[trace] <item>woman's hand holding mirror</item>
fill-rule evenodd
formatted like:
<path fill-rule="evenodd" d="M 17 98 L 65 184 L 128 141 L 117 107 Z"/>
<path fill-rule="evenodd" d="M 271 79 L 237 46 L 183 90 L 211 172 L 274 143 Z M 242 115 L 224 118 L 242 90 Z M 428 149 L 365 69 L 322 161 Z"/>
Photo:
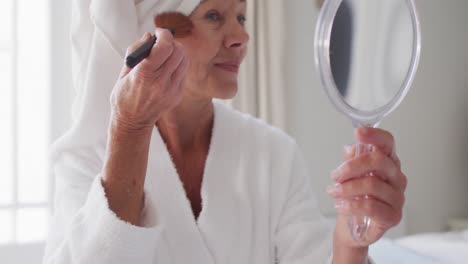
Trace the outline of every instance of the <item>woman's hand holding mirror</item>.
<path fill-rule="evenodd" d="M 355 130 L 357 142 L 375 146 L 373 151 L 357 156 L 355 155 L 358 145 L 349 145 L 345 147 L 343 155 L 344 163 L 331 173 L 335 184 L 328 189 L 328 193 L 334 200 L 338 214 L 337 227 L 335 238 L 340 243 L 354 247 L 367 246 L 379 240 L 388 229 L 397 225 L 401 220 L 404 201 L 404 193 L 407 183 L 406 177 L 401 170 L 401 164 L 396 154 L 393 136 L 385 130 L 373 128 L 359 128 Z M 365 239 L 355 240 L 347 230 L 350 224 L 348 218 L 353 215 L 365 215 L 372 219 L 373 224 L 369 226 Z"/>
<path fill-rule="evenodd" d="M 398 222 L 402 191 L 406 185 L 406 179 L 401 172 L 399 162 L 393 151 L 393 143 L 384 138 L 392 138 L 388 132 L 376 128 L 384 117 L 396 109 L 407 93 L 414 79 L 420 56 L 421 39 L 419 21 L 413 0 L 327 0 L 322 8 L 317 26 L 315 47 L 316 63 L 327 95 L 337 110 L 349 117 L 355 128 L 368 127 L 356 131 L 368 131 L 382 141 L 373 141 L 358 132 L 357 136 L 359 143 L 350 155 L 346 156 L 347 160 L 337 171 L 345 170 L 350 182 L 337 180 L 339 184 L 337 189 L 355 197 L 354 202 L 337 204 L 339 216 L 335 234 L 339 233 L 338 239 L 346 240 L 346 236 L 342 234 L 345 228 L 350 229 L 348 245 L 368 245 L 380 238 L 384 232 Z M 373 200 L 377 197 L 382 198 L 380 202 L 387 202 L 387 208 Z M 349 215 L 347 221 L 341 216 Z M 396 209 L 393 213 L 388 208 Z"/>

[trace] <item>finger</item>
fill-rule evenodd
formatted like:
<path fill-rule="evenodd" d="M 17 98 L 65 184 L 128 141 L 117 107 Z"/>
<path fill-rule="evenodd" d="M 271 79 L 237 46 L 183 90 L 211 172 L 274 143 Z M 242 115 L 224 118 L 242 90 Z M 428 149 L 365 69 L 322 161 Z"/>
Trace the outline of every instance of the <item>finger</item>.
<path fill-rule="evenodd" d="M 188 68 L 189 62 L 188 58 L 186 57 L 184 57 L 180 64 L 179 64 L 177 68 L 173 73 L 171 77 L 171 82 L 173 87 L 176 87 L 176 89 L 180 89 L 177 91 L 181 91 L 179 90 L 182 89 L 183 81 L 185 78 L 186 73 Z"/>
<path fill-rule="evenodd" d="M 353 158 L 355 158 L 355 154 L 356 146 L 353 144 L 347 144 L 349 145 L 344 145 L 342 155 L 343 161 L 345 161 L 349 160 Z"/>
<path fill-rule="evenodd" d="M 408 183 L 407 176 L 402 172 L 399 174 L 400 180 L 402 183 L 403 191 L 406 191 Z"/>
<path fill-rule="evenodd" d="M 171 77 L 170 86 L 169 86 L 171 90 L 169 91 L 173 96 L 173 97 L 177 99 L 174 104 L 177 105 L 181 102 L 183 94 L 182 89 L 183 91 L 183 85 L 182 83 L 186 68 L 187 60 L 188 59 L 184 58 Z"/>
<path fill-rule="evenodd" d="M 136 50 L 147 41 L 151 38 L 151 33 L 147 32 L 139 39 L 139 40 L 128 47 L 126 51 L 125 58 L 126 58 L 132 53 Z M 127 75 L 132 69 L 127 66 L 125 62 L 124 64 L 119 75 L 119 77 L 120 79 Z"/>
<path fill-rule="evenodd" d="M 174 42 L 172 34 L 166 29 L 157 28 L 155 32 L 156 37 L 156 41 L 148 57 L 144 59 L 141 63 L 135 67 L 140 69 L 137 70 L 148 70 L 154 72 L 158 71 L 169 58 L 172 54 L 174 50 Z"/>
<path fill-rule="evenodd" d="M 360 127 L 355 130 L 355 135 L 358 141 L 364 144 L 370 144 L 376 147 L 381 151 L 393 159 L 397 160 L 395 153 L 396 153 L 395 141 L 393 135 L 389 132 L 385 130 L 377 128 L 364 127 Z"/>
<path fill-rule="evenodd" d="M 174 50 L 171 55 L 165 63 L 161 68 L 161 72 L 163 77 L 167 80 L 171 80 L 173 74 L 176 70 L 181 64 L 185 56 L 185 52 L 182 46 L 178 43 L 174 43 Z"/>
<path fill-rule="evenodd" d="M 376 146 L 369 144 L 368 145 L 372 146 L 372 150 L 368 151 L 362 151 L 361 149 L 361 153 L 364 152 L 371 152 L 375 150 L 380 151 L 381 151 L 391 158 L 399 168 L 401 168 L 401 164 L 400 160 L 396 154 L 395 146 L 393 146 L 393 150 L 389 149 L 389 148 L 382 145 L 376 147 Z M 350 144 L 344 146 L 342 156 L 343 160 L 345 161 L 356 157 L 356 153 L 357 145 Z M 360 144 L 359 147 L 360 147 L 368 146 L 366 145 Z"/>
<path fill-rule="evenodd" d="M 399 224 L 402 218 L 402 210 L 396 210 L 386 204 L 374 199 L 362 199 L 358 200 L 335 200 L 335 207 L 338 214 L 350 216 L 351 215 L 359 216 L 360 215 L 369 217 L 379 226 L 388 228 L 393 227 Z"/>
<path fill-rule="evenodd" d="M 162 28 L 157 27 L 154 33 L 159 40 L 163 40 L 171 42 L 173 42 L 174 38 L 174 37 L 170 31 L 168 29 Z"/>
<path fill-rule="evenodd" d="M 404 184 L 400 175 L 401 171 L 392 160 L 380 151 L 365 153 L 358 157 L 345 162 L 332 172 L 332 177 L 334 181 L 340 183 L 364 176 L 367 174 L 372 173 L 393 186 L 398 189 L 404 189 Z"/>
<path fill-rule="evenodd" d="M 349 144 L 350 145 L 345 145 L 343 148 L 342 157 L 343 161 L 346 161 L 357 157 L 356 155 L 356 151 L 358 147 L 357 145 Z M 401 168 L 401 163 L 398 157 L 395 152 L 389 154 L 378 148 L 374 148 L 374 147 L 373 145 L 369 145 L 369 146 L 373 146 L 373 150 L 369 151 L 362 151 L 362 149 L 361 148 L 361 153 L 366 152 L 380 151 L 387 155 L 390 159 L 392 159 L 398 168 Z M 359 147 L 368 146 L 366 145 L 364 145 L 360 144 Z"/>
<path fill-rule="evenodd" d="M 376 177 L 368 176 L 370 177 L 363 177 L 346 182 L 342 184 L 337 184 L 330 186 L 327 190 L 328 194 L 335 199 L 352 199 L 358 197 L 370 197 L 374 199 L 378 200 L 396 209 L 403 207 L 404 201 L 404 195 L 402 190 L 396 189 L 387 183 Z"/>

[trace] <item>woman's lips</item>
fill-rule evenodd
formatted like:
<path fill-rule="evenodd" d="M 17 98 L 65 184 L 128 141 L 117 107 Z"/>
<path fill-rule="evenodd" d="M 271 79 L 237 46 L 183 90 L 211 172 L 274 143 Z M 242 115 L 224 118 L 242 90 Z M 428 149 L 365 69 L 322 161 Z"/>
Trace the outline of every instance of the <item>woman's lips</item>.
<path fill-rule="evenodd" d="M 225 63 L 219 63 L 215 64 L 215 66 L 220 68 L 224 70 L 229 72 L 238 73 L 239 69 L 239 65 L 238 63 L 234 63 L 229 62 Z"/>

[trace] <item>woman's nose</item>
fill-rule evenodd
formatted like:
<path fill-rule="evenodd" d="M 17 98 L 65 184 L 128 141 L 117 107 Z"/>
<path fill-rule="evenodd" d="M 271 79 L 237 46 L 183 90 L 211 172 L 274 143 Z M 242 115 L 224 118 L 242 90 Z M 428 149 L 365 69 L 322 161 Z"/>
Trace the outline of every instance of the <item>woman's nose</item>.
<path fill-rule="evenodd" d="M 226 34 L 225 43 L 226 48 L 242 48 L 246 47 L 249 40 L 249 36 L 243 25 L 242 27 L 238 22 L 237 25 L 231 27 Z"/>

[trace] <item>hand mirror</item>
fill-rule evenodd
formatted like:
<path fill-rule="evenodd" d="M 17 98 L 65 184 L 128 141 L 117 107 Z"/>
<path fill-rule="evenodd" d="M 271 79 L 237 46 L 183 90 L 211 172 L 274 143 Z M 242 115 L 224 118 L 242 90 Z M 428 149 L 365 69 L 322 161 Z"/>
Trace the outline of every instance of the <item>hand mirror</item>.
<path fill-rule="evenodd" d="M 326 0 L 322 8 L 317 25 L 315 40 L 315 51 L 316 65 L 319 71 L 322 83 L 327 95 L 337 110 L 349 117 L 354 127 L 364 126 L 377 127 L 381 120 L 395 109 L 405 97 L 412 83 L 419 63 L 421 42 L 419 21 L 415 5 L 413 0 Z M 349 218 L 349 224 L 352 237 L 358 241 L 363 239 L 372 221 L 369 217 L 356 215 Z M 372 146 L 359 146 L 356 152 L 356 156 L 365 151 L 372 151 Z"/>

